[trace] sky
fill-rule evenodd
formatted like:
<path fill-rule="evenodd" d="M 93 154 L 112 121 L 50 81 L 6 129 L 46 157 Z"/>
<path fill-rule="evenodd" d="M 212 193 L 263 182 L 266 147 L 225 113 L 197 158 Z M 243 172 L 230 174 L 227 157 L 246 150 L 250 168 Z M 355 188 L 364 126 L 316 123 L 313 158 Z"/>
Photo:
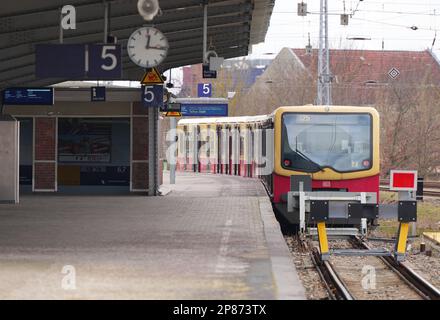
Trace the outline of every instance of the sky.
<path fill-rule="evenodd" d="M 440 28 L 440 0 L 382 0 L 344 0 L 328 0 L 329 22 L 329 42 L 330 48 L 360 49 L 381 50 L 383 40 L 385 50 L 424 50 L 430 47 L 440 58 L 440 39 L 437 38 L 432 48 L 433 40 L 436 36 L 436 30 Z M 310 41 L 313 48 L 318 48 L 319 30 L 319 18 L 320 0 L 304 0 L 310 13 L 305 17 L 297 15 L 297 5 L 301 0 L 276 0 L 265 42 L 253 46 L 251 57 L 269 56 L 278 52 L 284 47 L 303 48 L 308 44 L 308 34 L 310 33 Z M 340 14 L 344 13 L 345 4 L 345 13 L 350 14 L 354 13 L 350 19 L 348 26 L 340 25 Z M 352 36 L 371 38 L 371 40 L 346 40 Z M 414 25 L 418 30 L 411 30 Z M 437 35 L 440 38 L 440 30 Z"/>
<path fill-rule="evenodd" d="M 432 49 L 436 55 L 440 58 L 440 0 L 344 0 L 328 0 L 329 22 L 329 42 L 330 48 L 343 49 L 354 49 L 381 50 L 383 44 L 384 50 L 419 50 Z M 313 48 L 318 48 L 319 30 L 319 20 L 320 0 L 303 0 L 307 5 L 308 14 L 304 17 L 297 14 L 297 6 L 302 0 L 276 0 L 265 41 L 252 47 L 250 58 L 273 58 L 283 47 L 304 48 L 308 43 L 308 37 L 310 33 L 310 42 Z M 173 71 L 173 82 L 178 83 L 182 81 L 181 67 Z M 348 26 L 340 25 L 340 15 L 345 13 L 350 15 Z M 364 37 L 372 40 L 349 40 L 350 37 Z M 137 82 L 132 82 L 131 85 L 138 86 Z M 128 85 L 124 82 L 118 83 L 114 84 Z M 171 91 L 179 92 L 179 88 Z M 411 27 L 418 27 L 412 31 Z"/>

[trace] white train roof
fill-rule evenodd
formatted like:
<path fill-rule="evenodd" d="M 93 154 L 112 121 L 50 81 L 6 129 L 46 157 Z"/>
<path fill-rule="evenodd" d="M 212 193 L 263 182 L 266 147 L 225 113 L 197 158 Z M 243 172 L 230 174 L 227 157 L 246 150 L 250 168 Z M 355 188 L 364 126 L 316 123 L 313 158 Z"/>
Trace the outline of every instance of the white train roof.
<path fill-rule="evenodd" d="M 264 122 L 272 117 L 269 115 L 258 115 L 256 116 L 250 116 L 228 117 L 216 117 L 196 118 L 182 119 L 178 121 L 178 125 L 200 124 L 223 123 L 239 123 L 260 122 Z"/>

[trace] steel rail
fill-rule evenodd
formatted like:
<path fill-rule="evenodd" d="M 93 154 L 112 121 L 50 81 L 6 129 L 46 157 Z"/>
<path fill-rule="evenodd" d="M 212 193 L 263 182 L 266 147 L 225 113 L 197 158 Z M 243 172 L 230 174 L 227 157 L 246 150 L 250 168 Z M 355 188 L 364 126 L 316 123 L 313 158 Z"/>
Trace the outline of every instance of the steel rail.
<path fill-rule="evenodd" d="M 398 262 L 391 256 L 382 256 L 377 258 L 379 258 L 383 260 L 386 265 L 390 267 L 394 271 L 403 279 L 423 298 L 427 300 L 440 300 L 440 290 L 435 287 L 430 283 L 418 274 L 404 263 Z M 372 248 L 363 240 L 358 237 L 354 237 L 355 241 L 362 247 L 368 250 Z"/>
<path fill-rule="evenodd" d="M 424 181 L 423 184 L 424 188 L 429 188 L 440 189 L 440 181 Z M 389 180 L 387 179 L 380 179 L 380 185 L 384 185 L 384 186 L 389 184 Z"/>
<path fill-rule="evenodd" d="M 436 197 L 440 197 L 440 190 L 436 191 L 437 190 L 424 190 L 423 193 L 424 196 Z M 381 185 L 380 188 L 380 190 L 387 191 L 389 191 L 389 186 L 387 185 Z"/>
<path fill-rule="evenodd" d="M 330 262 L 322 260 L 317 248 L 309 247 L 303 239 L 302 243 L 305 249 L 309 251 L 314 264 L 329 293 L 331 299 L 337 300 L 354 300 L 356 299 L 350 291 L 348 287 L 340 277 L 338 273 Z M 409 267 L 403 263 L 397 261 L 391 256 L 378 256 L 388 268 L 394 272 L 403 281 L 421 297 L 426 300 L 440 300 L 440 290 L 435 287 Z M 367 242 L 356 236 L 350 238 L 353 244 L 364 249 L 370 250 L 371 248 Z"/>
<path fill-rule="evenodd" d="M 347 287 L 344 283 L 340 278 L 330 262 L 321 260 L 320 253 L 316 250 L 312 250 L 311 254 L 312 260 L 315 264 L 315 265 L 327 288 L 332 288 L 336 292 L 331 292 L 331 289 L 329 292 L 334 299 L 345 300 L 355 300 L 355 299 Z"/>

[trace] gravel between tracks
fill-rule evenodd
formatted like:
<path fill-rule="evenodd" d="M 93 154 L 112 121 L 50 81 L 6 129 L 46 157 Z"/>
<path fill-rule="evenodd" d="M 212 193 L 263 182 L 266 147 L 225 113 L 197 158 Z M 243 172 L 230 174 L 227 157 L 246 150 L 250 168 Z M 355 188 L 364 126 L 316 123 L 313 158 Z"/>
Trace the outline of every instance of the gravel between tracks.
<path fill-rule="evenodd" d="M 432 257 L 420 252 L 420 239 L 416 239 L 410 242 L 408 253 L 404 264 L 411 268 L 422 277 L 440 290 L 440 252 L 432 252 Z M 390 250 L 393 248 L 394 244 L 380 241 L 372 241 L 368 243 L 373 247 L 380 248 L 384 247 Z M 426 249 L 431 251 L 431 248 L 427 242 Z"/>
<path fill-rule="evenodd" d="M 410 287 L 391 269 L 378 257 L 370 256 L 339 256 L 331 255 L 330 262 L 338 273 L 341 279 L 349 289 L 351 294 L 357 299 L 364 300 L 419 300 L 422 298 Z M 331 248 L 352 248 L 348 241 L 332 240 L 329 244 Z"/>
<path fill-rule="evenodd" d="M 421 299 L 418 294 L 405 284 L 394 271 L 390 270 L 378 257 L 361 257 L 331 256 L 330 261 L 338 273 L 343 274 L 342 279 L 350 288 L 351 292 L 357 299 L 374 300 L 402 300 Z M 311 259 L 309 252 L 306 252 L 299 242 L 298 238 L 294 236 L 285 236 L 286 241 L 290 250 L 301 281 L 306 290 L 306 295 L 308 299 L 317 300 L 329 299 L 329 295 Z M 439 255 L 429 257 L 419 251 L 419 240 L 416 240 L 411 243 L 409 254 L 405 263 L 411 268 L 435 286 L 440 288 L 440 260 Z M 333 249 L 345 249 L 352 248 L 351 244 L 344 240 L 329 240 L 329 246 Z M 365 289 L 362 281 L 372 269 L 375 273 L 375 285 Z M 386 248 L 391 249 L 393 244 L 380 241 L 372 241 L 368 243 L 373 247 L 378 248 Z M 313 246 L 318 246 L 317 242 L 313 240 Z"/>
<path fill-rule="evenodd" d="M 291 236 L 285 236 L 285 239 L 292 254 L 293 260 L 300 279 L 306 291 L 306 295 L 307 299 L 312 300 L 328 300 L 329 296 L 327 291 L 310 257 L 310 253 L 305 251 L 301 246 L 297 237 Z"/>

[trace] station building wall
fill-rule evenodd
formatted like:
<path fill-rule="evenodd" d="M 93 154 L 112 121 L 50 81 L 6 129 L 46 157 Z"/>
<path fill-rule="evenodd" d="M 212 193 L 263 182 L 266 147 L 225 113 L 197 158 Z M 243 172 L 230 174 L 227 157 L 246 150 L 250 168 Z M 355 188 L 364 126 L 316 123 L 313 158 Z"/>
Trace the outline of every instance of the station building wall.
<path fill-rule="evenodd" d="M 136 99 L 140 96 L 137 91 L 114 96 L 117 101 L 101 102 L 90 102 L 90 91 L 83 91 L 73 99 L 85 101 L 64 101 L 71 100 L 75 93 L 69 91 L 69 96 L 61 95 L 61 101 L 56 101 L 53 106 L 4 106 L 3 113 L 12 115 L 19 120 L 21 125 L 20 148 L 20 180 L 22 189 L 37 192 L 52 192 L 63 191 L 73 186 L 115 186 L 133 192 L 147 192 L 152 182 L 148 174 L 152 172 L 149 163 L 149 155 L 151 151 L 149 147 L 149 111 Z M 108 140 L 110 152 L 108 161 L 98 162 L 85 159 L 80 161 L 60 159 L 60 144 L 64 143 L 61 137 L 60 131 L 69 121 L 83 122 L 91 124 L 108 123 L 108 137 L 97 137 L 97 141 Z"/>

